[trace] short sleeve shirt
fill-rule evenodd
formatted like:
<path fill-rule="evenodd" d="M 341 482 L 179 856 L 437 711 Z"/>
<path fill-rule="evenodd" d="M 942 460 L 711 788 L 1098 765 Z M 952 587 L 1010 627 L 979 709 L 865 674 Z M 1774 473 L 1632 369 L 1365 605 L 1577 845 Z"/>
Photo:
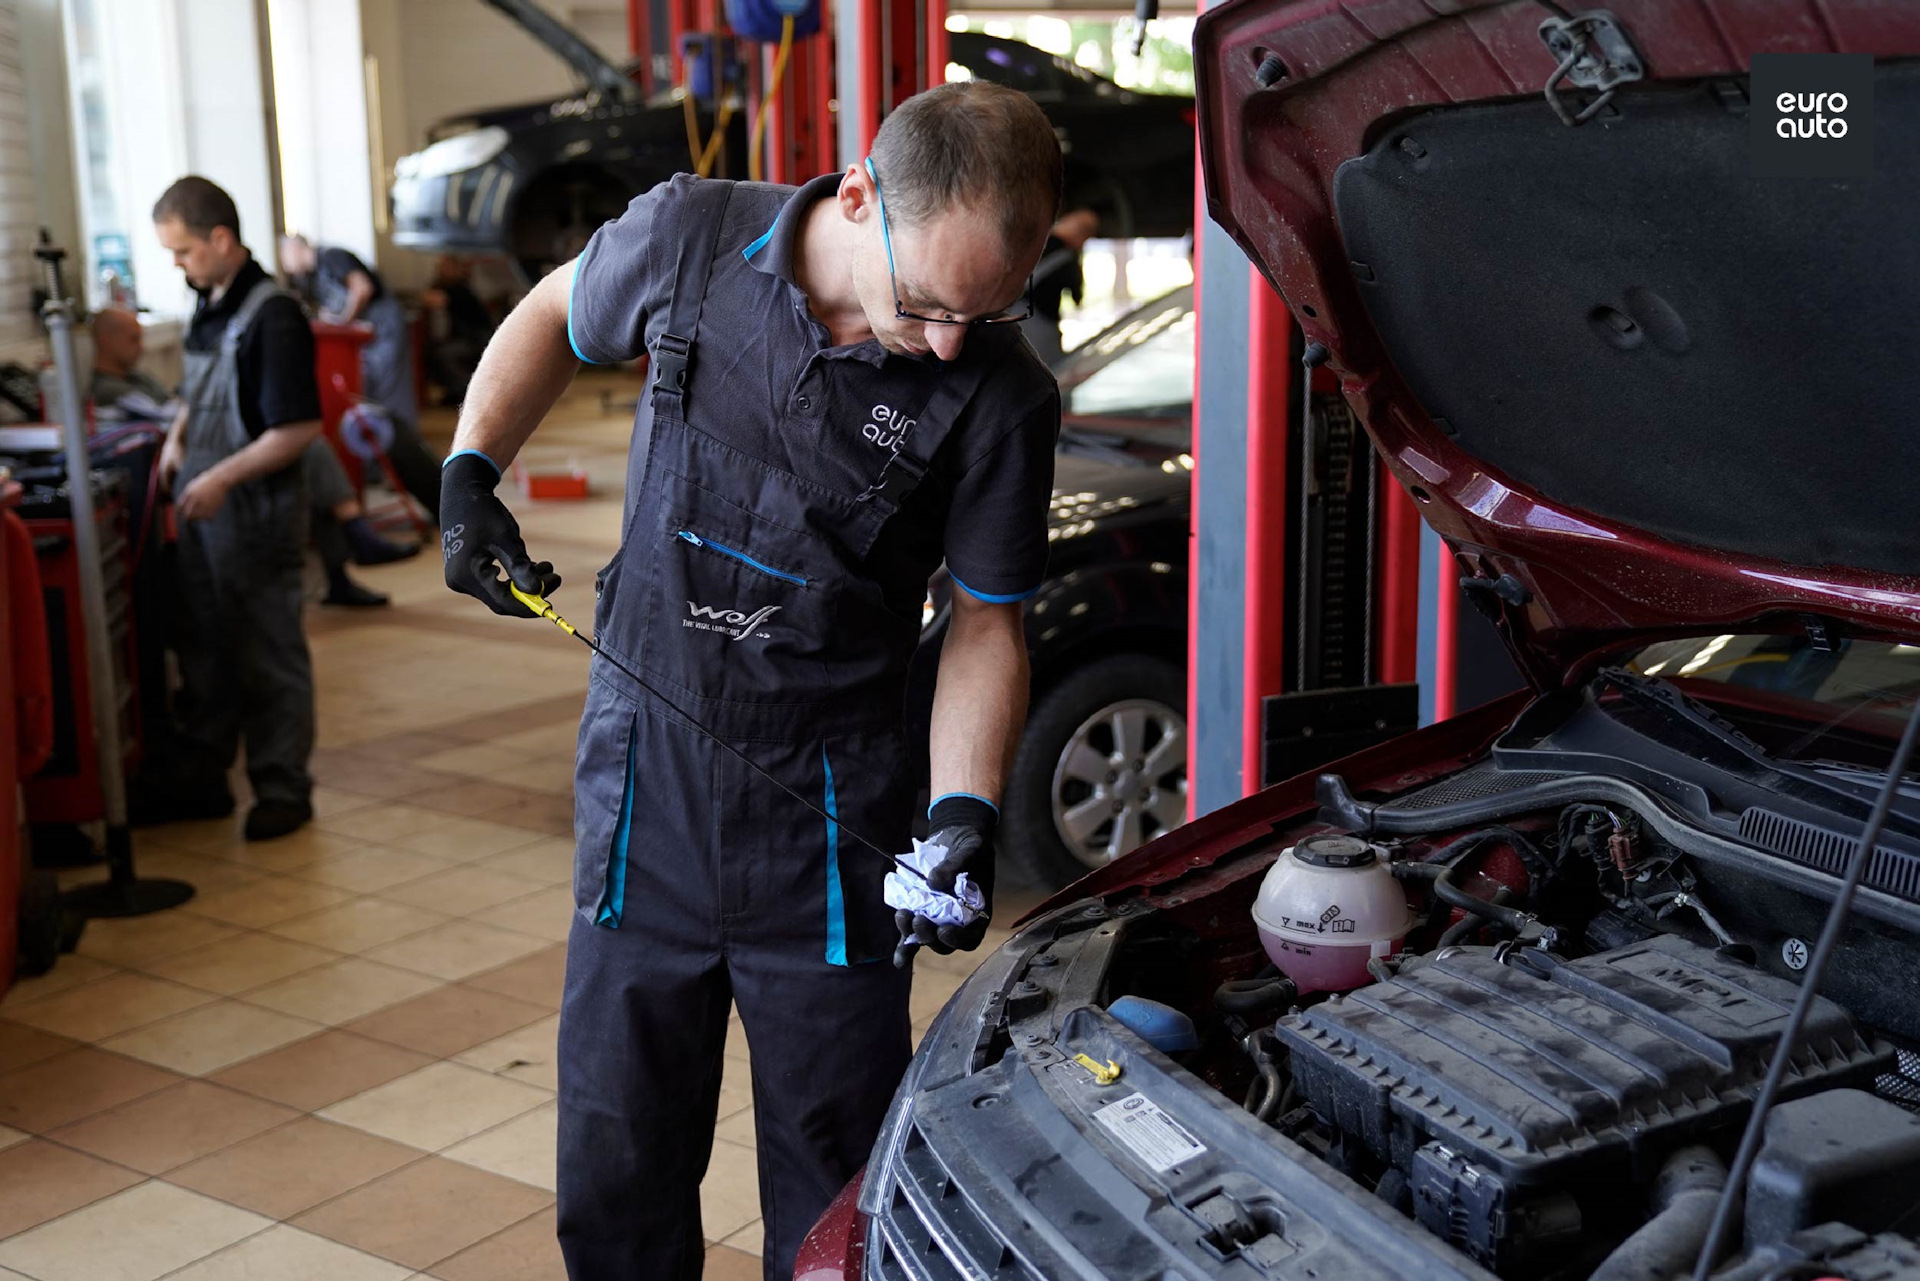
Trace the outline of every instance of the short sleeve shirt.
<path fill-rule="evenodd" d="M 386 289 L 379 276 L 351 251 L 331 246 L 317 249 L 313 287 L 319 305 L 330 313 L 344 310 L 347 299 L 347 280 L 356 272 L 366 275 L 372 284 L 373 292 L 368 305 L 386 295 Z"/>
<path fill-rule="evenodd" d="M 236 352 L 239 411 L 249 436 L 256 438 L 269 428 L 319 420 L 321 413 L 313 334 L 305 313 L 291 295 L 278 295 L 266 301 L 256 313 Z M 255 286 L 267 277 L 256 261 L 250 259 L 216 302 L 202 294 L 184 342 L 187 351 L 216 352 L 234 315 Z"/>
<path fill-rule="evenodd" d="M 736 183 L 727 206 L 706 290 L 687 395 L 690 412 L 701 427 L 750 455 L 843 494 L 858 494 L 879 477 L 902 431 L 914 426 L 943 374 L 941 361 L 889 353 L 874 339 L 836 348 L 794 279 L 796 240 L 806 210 L 835 192 L 838 178 L 829 175 L 799 187 Z M 1047 558 L 1047 511 L 1059 425 L 1059 398 L 1054 379 L 1014 325 L 975 328 L 958 359 L 988 364 L 980 384 L 930 463 L 927 475 L 879 536 L 867 566 L 897 610 L 918 614 L 930 575 L 944 559 L 956 584 L 981 599 L 998 602 L 1022 600 L 1039 588 Z M 678 262 L 681 211 L 695 179 L 682 175 L 635 199 L 621 218 L 600 228 L 576 262 L 567 329 L 576 356 L 593 364 L 635 360 L 664 329 Z M 650 399 L 641 397 L 628 489 L 637 495 L 651 421 Z"/>

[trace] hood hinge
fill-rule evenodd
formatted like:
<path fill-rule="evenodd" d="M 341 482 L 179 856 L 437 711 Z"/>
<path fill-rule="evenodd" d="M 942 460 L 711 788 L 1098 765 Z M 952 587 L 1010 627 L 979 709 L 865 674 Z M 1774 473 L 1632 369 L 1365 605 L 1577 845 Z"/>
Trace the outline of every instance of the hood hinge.
<path fill-rule="evenodd" d="M 1543 94 L 1560 121 L 1571 128 L 1585 123 L 1607 107 L 1620 85 L 1642 80 L 1646 67 L 1621 23 L 1606 10 L 1567 15 L 1563 12 L 1542 22 L 1538 31 L 1549 52 L 1560 61 L 1544 87 Z M 1597 90 L 1599 95 L 1576 114 L 1560 92 L 1562 80 L 1576 88 Z"/>

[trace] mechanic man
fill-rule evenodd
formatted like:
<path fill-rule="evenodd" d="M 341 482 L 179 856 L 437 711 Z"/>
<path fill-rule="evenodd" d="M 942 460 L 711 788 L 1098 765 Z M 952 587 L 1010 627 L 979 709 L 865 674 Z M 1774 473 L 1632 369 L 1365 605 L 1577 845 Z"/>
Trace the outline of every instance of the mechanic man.
<path fill-rule="evenodd" d="M 952 853 L 928 881 L 947 889 L 963 869 L 990 894 L 996 805 L 1025 714 L 1028 680 L 1020 603 L 1042 581 L 1059 393 L 1012 316 L 1059 202 L 1062 160 L 1052 128 L 1031 98 L 989 83 L 946 84 L 907 101 L 886 118 L 867 161 L 795 188 L 679 177 L 642 196 L 510 314 L 479 365 L 445 474 L 442 522 L 447 583 L 505 614 L 526 615 L 496 573 L 535 593 L 559 585 L 550 563 L 533 563 L 495 484 L 578 367 L 651 355 L 652 385 L 637 414 L 622 551 L 598 578 L 597 638 L 659 695 L 599 659 L 594 664 L 576 772 L 576 903 L 560 1032 L 559 1239 L 574 1281 L 696 1278 L 704 1255 L 697 1190 L 711 1149 L 730 1000 L 738 1004 L 752 1051 L 767 1278 L 788 1277 L 802 1236 L 865 1158 L 911 1051 L 905 935 L 938 951 L 979 946 L 985 921 L 936 929 L 923 917 L 896 918 L 881 897 L 887 862 L 852 836 L 907 851 L 918 745 L 903 741 L 903 693 L 929 577 L 944 557 L 957 585 L 931 722 L 932 837 Z M 798 803 L 701 734 L 697 721 L 809 800 Z"/>
<path fill-rule="evenodd" d="M 1030 301 L 1033 314 L 1021 325 L 1037 354 L 1052 367 L 1064 354 L 1060 325 L 1063 308 L 1062 295 L 1070 296 L 1077 306 L 1084 296 L 1083 249 L 1099 228 L 1099 215 L 1091 209 L 1077 208 L 1064 213 L 1053 225 L 1033 277 Z"/>
<path fill-rule="evenodd" d="M 311 820 L 309 760 L 314 738 L 314 693 L 310 655 L 302 627 L 303 559 L 309 517 L 300 456 L 322 430 L 312 334 L 299 302 L 275 286 L 241 241 L 237 210 L 229 195 L 206 178 L 189 176 L 170 186 L 152 209 L 156 234 L 201 298 L 185 340 L 184 410 L 176 418 L 161 456 L 162 481 L 170 486 L 179 527 L 177 565 L 183 631 L 177 648 L 184 686 L 182 733 L 190 748 L 184 771 L 155 817 L 210 818 L 232 812 L 226 777 L 244 736 L 248 774 L 257 800 L 244 825 L 249 841 L 285 836 Z"/>
<path fill-rule="evenodd" d="M 373 270 L 346 248 L 317 247 L 298 235 L 281 237 L 278 250 L 282 267 L 316 308 L 321 321 L 334 324 L 368 323 L 374 336 L 360 350 L 362 385 L 359 393 L 385 410 L 393 425 L 393 439 L 385 451 L 406 489 L 432 514 L 439 509 L 439 460 L 428 450 L 418 430 L 418 405 L 414 375 L 412 330 L 405 308 Z"/>
<path fill-rule="evenodd" d="M 131 397 L 143 413 L 167 404 L 171 395 L 158 381 L 137 367 L 144 354 L 144 334 L 138 317 L 132 311 L 117 307 L 108 307 L 94 313 L 89 323 L 94 346 L 94 363 L 89 395 L 98 410 L 117 409 L 124 398 Z"/>

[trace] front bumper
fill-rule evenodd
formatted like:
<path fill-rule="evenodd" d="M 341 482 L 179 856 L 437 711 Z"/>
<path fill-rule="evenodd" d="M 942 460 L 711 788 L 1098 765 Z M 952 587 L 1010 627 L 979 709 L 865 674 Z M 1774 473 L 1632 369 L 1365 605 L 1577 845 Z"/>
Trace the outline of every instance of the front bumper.
<path fill-rule="evenodd" d="M 864 1177 L 864 1169 L 841 1192 L 802 1242 L 794 1268 L 794 1281 L 860 1281 L 863 1275 L 869 1219 L 857 1208 Z"/>
<path fill-rule="evenodd" d="M 517 184 L 517 174 L 495 161 L 475 168 L 446 175 L 396 177 L 391 186 L 391 221 L 394 243 L 407 249 L 459 252 L 496 252 L 505 249 L 507 216 Z"/>

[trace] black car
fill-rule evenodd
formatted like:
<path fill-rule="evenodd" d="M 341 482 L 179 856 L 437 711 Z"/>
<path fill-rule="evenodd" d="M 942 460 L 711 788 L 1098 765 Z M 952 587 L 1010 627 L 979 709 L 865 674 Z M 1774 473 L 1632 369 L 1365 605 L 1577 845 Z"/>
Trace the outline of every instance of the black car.
<path fill-rule="evenodd" d="M 683 104 L 666 93 L 646 97 L 631 77 L 601 56 L 586 40 L 530 0 L 485 0 L 565 62 L 583 82 L 579 94 L 553 101 L 505 106 L 440 121 L 429 130 L 429 146 L 398 159 L 391 189 L 392 237 L 403 248 L 464 254 L 504 254 L 529 283 L 579 253 L 595 228 L 620 213 L 634 196 L 675 173 L 692 168 Z M 746 140 L 744 113 L 737 113 L 729 127 L 725 156 L 744 157 Z M 703 138 L 713 129 L 712 114 L 702 107 L 695 115 Z"/>
<path fill-rule="evenodd" d="M 1004 800 L 1002 845 L 1014 871 L 1047 888 L 1065 885 L 1186 820 L 1186 669 L 1191 456 L 1185 455 L 1190 427 L 1193 366 L 1191 289 L 1181 288 L 1134 311 L 1071 353 L 1058 368 L 1065 410 L 1050 518 L 1048 576 L 1024 612 L 1032 672 L 1032 704 Z M 948 622 L 948 583 L 937 578 L 914 672 L 913 705 L 924 719 Z"/>
<path fill-rule="evenodd" d="M 390 198 L 395 244 L 415 250 L 504 254 L 530 282 L 578 253 L 595 228 L 619 214 L 634 196 L 691 166 L 683 104 L 672 93 L 644 96 L 631 78 L 531 0 L 487 0 L 568 64 L 583 82 L 579 94 L 555 101 L 505 106 L 441 121 L 431 129 L 429 146 L 397 160 Z M 1066 205 L 1099 211 L 1104 235 L 1179 237 L 1193 225 L 1193 102 L 1191 97 L 1135 93 L 1027 44 L 974 33 L 952 33 L 950 57 L 973 78 L 1007 84 L 1031 94 L 1052 119 L 1066 155 Z M 740 177 L 746 154 L 746 118 L 734 114 L 717 174 Z M 703 137 L 713 126 L 704 109 L 697 116 Z"/>

